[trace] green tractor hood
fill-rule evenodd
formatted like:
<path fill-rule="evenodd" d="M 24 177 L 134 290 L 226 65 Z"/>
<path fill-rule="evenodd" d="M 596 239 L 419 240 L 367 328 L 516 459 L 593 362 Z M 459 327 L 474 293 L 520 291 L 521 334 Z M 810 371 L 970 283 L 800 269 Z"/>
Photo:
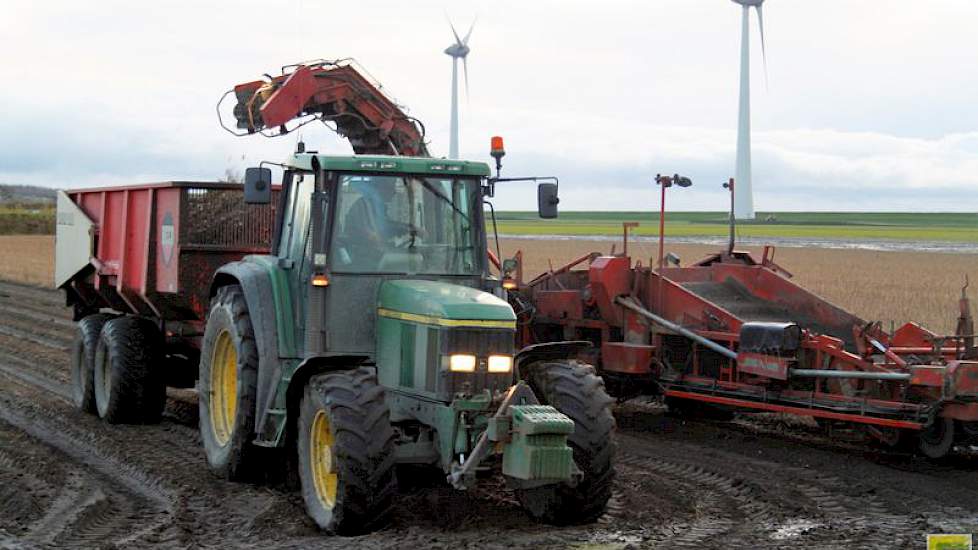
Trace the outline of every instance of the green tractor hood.
<path fill-rule="evenodd" d="M 468 287 L 438 281 L 416 280 L 397 280 L 385 282 L 381 287 L 378 303 L 378 312 L 380 316 L 425 324 L 452 327 L 462 327 L 515 328 L 515 315 L 510 305 L 505 301 L 489 293 Z"/>

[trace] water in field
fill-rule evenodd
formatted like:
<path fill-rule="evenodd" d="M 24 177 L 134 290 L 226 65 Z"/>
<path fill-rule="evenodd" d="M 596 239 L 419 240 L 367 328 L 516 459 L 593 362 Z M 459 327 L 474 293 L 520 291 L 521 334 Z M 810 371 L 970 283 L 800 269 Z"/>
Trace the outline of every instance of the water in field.
<path fill-rule="evenodd" d="M 926 252 L 960 254 L 978 254 L 978 243 L 938 241 L 905 241 L 878 239 L 874 240 L 862 239 L 846 239 L 787 237 L 743 237 L 736 240 L 739 246 L 759 247 L 770 244 L 779 247 L 841 249 L 904 252 Z M 501 234 L 500 237 L 539 240 L 621 242 L 621 235 L 594 236 L 566 235 L 539 235 Z M 672 237 L 666 236 L 666 242 L 723 246 L 728 242 L 726 237 Z M 628 237 L 631 242 L 649 243 L 653 244 L 658 242 L 658 237 L 638 236 Z"/>

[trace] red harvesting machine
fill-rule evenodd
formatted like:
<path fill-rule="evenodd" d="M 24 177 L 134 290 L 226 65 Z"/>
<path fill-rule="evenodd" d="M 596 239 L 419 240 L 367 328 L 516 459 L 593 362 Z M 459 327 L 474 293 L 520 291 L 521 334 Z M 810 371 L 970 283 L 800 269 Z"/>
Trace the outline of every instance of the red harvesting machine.
<path fill-rule="evenodd" d="M 761 259 L 730 247 L 688 266 L 666 265 L 654 270 L 627 256 L 627 226 L 624 254 L 590 254 L 528 281 L 522 281 L 522 255 L 507 263 L 511 300 L 518 315 L 520 345 L 561 340 L 587 340 L 593 344 L 589 361 L 596 365 L 612 390 L 622 398 L 644 393 L 663 395 L 669 407 L 689 412 L 781 412 L 858 425 L 886 445 L 914 444 L 926 456 L 936 458 L 947 454 L 956 443 L 978 434 L 978 362 L 968 301 L 962 291 L 957 335 L 941 336 L 911 322 L 889 333 L 791 282 L 791 274 L 773 261 L 774 247 L 765 247 Z"/>

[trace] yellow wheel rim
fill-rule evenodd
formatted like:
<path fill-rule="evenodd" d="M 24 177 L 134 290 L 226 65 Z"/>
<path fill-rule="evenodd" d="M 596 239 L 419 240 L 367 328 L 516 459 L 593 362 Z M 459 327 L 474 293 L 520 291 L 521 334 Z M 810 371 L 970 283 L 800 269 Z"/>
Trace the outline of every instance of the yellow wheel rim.
<path fill-rule="evenodd" d="M 313 483 L 317 496 L 324 507 L 330 510 L 334 507 L 336 500 L 338 477 L 334 470 L 333 457 L 333 450 L 334 436 L 331 429 L 329 420 L 323 410 L 318 410 L 311 426 L 310 441 L 310 460 Z"/>
<path fill-rule="evenodd" d="M 237 403 L 237 353 L 229 330 L 224 330 L 218 335 L 211 363 L 210 378 L 210 386 L 211 392 L 209 404 L 210 419 L 214 434 L 218 444 L 222 446 L 226 445 L 230 440 L 233 429 Z"/>

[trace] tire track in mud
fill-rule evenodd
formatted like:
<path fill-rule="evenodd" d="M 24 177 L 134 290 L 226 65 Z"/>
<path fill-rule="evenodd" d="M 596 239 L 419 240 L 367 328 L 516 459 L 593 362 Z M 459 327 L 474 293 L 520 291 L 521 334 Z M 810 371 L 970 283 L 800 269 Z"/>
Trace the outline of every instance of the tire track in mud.
<path fill-rule="evenodd" d="M 16 356 L 8 355 L 0 359 L 0 373 L 7 375 L 19 383 L 44 389 L 69 404 L 72 399 L 70 390 L 64 382 L 53 380 L 47 376 L 39 375 L 32 371 L 28 362 Z"/>
<path fill-rule="evenodd" d="M 196 430 L 181 424 L 164 423 L 157 426 L 123 426 L 107 428 L 113 435 L 119 431 L 150 430 L 155 433 L 135 436 L 148 444 L 125 445 L 121 452 L 109 451 L 104 438 L 91 431 L 73 432 L 77 412 L 67 406 L 67 416 L 47 407 L 21 401 L 5 407 L 0 399 L 0 420 L 22 429 L 36 439 L 63 451 L 67 444 L 52 433 L 71 434 L 71 447 L 81 450 L 68 458 L 94 457 L 95 463 L 81 461 L 81 467 L 92 468 L 106 462 L 126 473 L 124 490 L 140 492 L 155 501 L 156 507 L 133 506 L 130 501 L 119 497 L 119 490 L 103 484 L 81 495 L 71 492 L 60 496 L 61 500 L 78 502 L 86 506 L 77 516 L 77 522 L 57 538 L 57 530 L 43 529 L 49 533 L 43 540 L 57 543 L 87 541 L 83 546 L 98 546 L 109 540 L 115 544 L 158 539 L 162 524 L 179 523 L 183 538 L 188 532 L 205 539 L 210 532 L 217 536 L 214 540 L 227 541 L 221 532 L 239 515 L 237 524 L 246 526 L 256 518 L 246 510 L 244 514 L 237 512 L 233 498 L 226 499 L 228 491 L 243 494 L 263 509 L 274 508 L 269 501 L 281 497 L 273 491 L 259 491 L 248 485 L 230 484 L 216 479 L 207 472 Z M 14 346 L 16 355 L 6 355 L 8 361 L 0 361 L 0 374 L 25 388 L 38 389 L 64 403 L 70 403 L 65 352 L 43 345 L 39 346 Z M 158 462 L 165 459 L 170 474 L 189 465 L 205 478 L 190 482 L 185 476 L 173 475 L 177 490 L 167 494 L 165 476 L 149 476 L 143 464 Z M 22 357 L 39 353 L 58 357 L 59 368 L 38 372 L 36 363 Z M 185 394 L 177 401 L 168 400 L 168 406 L 176 404 L 174 416 L 186 423 L 190 406 L 196 422 L 196 403 L 187 403 Z M 301 510 L 291 506 L 286 516 L 303 518 Z M 95 421 L 97 428 L 106 428 L 98 419 L 83 416 L 79 420 Z M 224 491 L 199 490 L 208 485 L 220 485 Z M 0 345 L 19 341 L 0 337 Z M 185 490 L 187 482 L 197 490 Z M 158 540 L 177 540 L 167 536 Z M 0 324 L 8 320 L 0 315 Z"/>
<path fill-rule="evenodd" d="M 305 546 L 301 541 L 326 542 L 311 528 L 295 495 L 274 489 L 228 484 L 212 478 L 205 470 L 206 481 L 193 491 L 178 491 L 170 508 L 162 508 L 188 537 L 200 544 L 216 526 L 225 526 L 222 533 L 232 530 L 242 533 L 259 531 L 263 539 Z M 29 313 L 4 311 L 4 304 L 0 302 L 0 329 L 7 329 L 8 336 L 0 332 L 0 348 L 13 348 L 12 360 L 0 365 L 0 373 L 24 386 L 37 388 L 64 402 L 70 401 L 65 348 L 69 345 L 69 328 L 62 322 L 63 332 L 48 332 L 45 339 L 35 338 L 28 344 L 16 337 L 28 332 L 35 321 L 46 316 L 44 310 L 33 310 Z M 57 502 L 74 502 L 84 508 L 58 536 L 53 529 L 45 540 L 57 543 L 83 539 L 94 544 L 114 539 L 112 535 L 123 531 L 118 523 L 106 522 L 108 518 L 132 516 L 124 501 L 113 497 L 111 488 L 102 486 L 91 492 L 88 484 L 77 490 L 69 483 Z M 147 447 L 155 454 L 165 449 L 166 460 L 206 470 L 197 431 L 185 425 L 191 412 L 196 417 L 196 404 L 182 391 L 168 399 L 168 409 L 173 407 L 182 424 L 164 423 L 158 426 L 135 428 L 145 431 L 140 436 L 152 444 L 125 448 L 126 463 L 142 464 Z M 645 527 L 610 525 L 605 529 L 590 527 L 556 529 L 530 523 L 514 503 L 507 503 L 502 510 L 504 523 L 511 524 L 506 538 L 518 540 L 520 544 L 537 544 L 543 547 L 562 546 L 589 541 L 606 542 L 638 542 L 644 540 Z M 429 538 L 424 532 L 426 523 L 434 521 L 435 538 L 450 539 L 457 534 L 443 532 L 438 518 L 426 518 L 415 528 L 419 532 L 408 536 L 387 530 L 372 535 L 366 546 L 397 546 L 413 538 L 419 542 L 407 545 L 424 545 Z M 455 502 L 460 498 L 467 501 L 461 524 L 478 530 L 472 533 L 474 540 L 486 541 L 476 526 L 488 520 L 480 517 L 474 525 L 466 516 L 487 502 L 495 502 L 498 495 L 478 496 L 475 500 L 453 492 Z M 221 491 L 208 492 L 208 485 L 216 485 L 244 496 L 249 501 L 238 521 L 234 521 L 235 512 L 229 512 L 230 502 L 220 502 Z M 114 451 L 105 450 L 101 456 L 99 448 L 112 449 L 84 428 L 81 439 L 89 442 L 77 447 L 97 457 L 114 456 Z M 38 407 L 38 416 L 46 416 L 44 429 L 71 429 L 51 420 L 63 416 L 47 407 Z M 415 505 L 410 497 L 395 506 L 395 517 Z M 152 470 L 160 478 L 149 485 L 166 487 L 167 472 Z M 177 478 L 181 488 L 192 484 L 185 467 Z M 0 408 L 0 420 L 11 413 L 8 409 Z M 0 285 L 0 291 L 15 292 L 16 288 Z M 493 546 L 506 547 L 514 545 L 504 540 Z M 240 525 L 238 529 L 227 529 L 228 523 Z M 145 482 L 144 476 L 136 475 L 137 483 Z M 619 510 L 621 516 L 628 516 L 627 510 Z M 46 433 L 31 434 L 43 439 Z M 140 524 L 133 517 L 126 522 Z M 225 543 L 230 539 L 217 537 Z M 27 407 L 17 404 L 17 410 Z"/>
<path fill-rule="evenodd" d="M 26 304 L 14 305 L 0 301 L 0 306 L 4 312 L 12 316 L 29 320 L 36 323 L 41 323 L 47 325 L 51 325 L 55 328 L 73 330 L 75 323 L 68 318 L 53 314 L 49 311 Z"/>
<path fill-rule="evenodd" d="M 67 347 L 72 335 L 66 311 L 53 292 L 0 283 L 0 350 L 0 378 L 23 386 L 25 395 L 8 397 L 0 390 L 0 421 L 10 416 L 35 426 L 38 445 L 48 445 L 64 456 L 61 474 L 65 489 L 47 489 L 25 476 L 18 488 L 38 495 L 24 506 L 34 514 L 25 529 L 38 524 L 57 507 L 80 508 L 31 541 L 61 545 L 83 539 L 88 547 L 123 541 L 128 545 L 303 547 L 311 545 L 366 547 L 414 546 L 559 547 L 583 544 L 661 548 L 753 548 L 828 547 L 891 548 L 922 546 L 922 534 L 971 525 L 978 529 L 978 498 L 963 504 L 936 493 L 906 495 L 915 506 L 897 504 L 905 474 L 949 485 L 959 473 L 939 466 L 911 467 L 904 473 L 899 465 L 850 468 L 849 461 L 866 461 L 858 452 L 810 434 L 745 436 L 741 426 L 690 426 L 670 432 L 651 432 L 626 426 L 619 431 L 618 475 L 608 513 L 596 525 L 559 528 L 531 524 L 509 494 L 489 488 L 462 495 L 441 489 L 396 498 L 394 526 L 356 540 L 323 538 L 309 525 L 298 497 L 284 488 L 227 483 L 213 477 L 207 469 L 196 428 L 196 403 L 189 391 L 171 392 L 164 423 L 153 426 L 107 426 L 64 405 L 69 399 Z M 44 318 L 63 320 L 34 333 L 48 342 L 27 341 L 1 331 L 27 333 Z M 23 531 L 0 532 L 0 544 L 27 540 Z M 81 455 L 69 455 L 49 441 L 58 434 Z M 86 456 L 106 469 L 125 464 L 112 478 L 80 459 Z M 0 467 L 13 461 L 0 446 Z M 810 453 L 824 463 L 809 466 Z M 873 474 L 892 478 L 874 481 Z"/>
<path fill-rule="evenodd" d="M 115 525 L 105 526 L 96 534 L 108 532 L 127 533 L 117 543 L 134 543 L 169 524 L 174 514 L 175 496 L 164 488 L 160 481 L 136 469 L 128 462 L 106 453 L 48 415 L 37 415 L 26 403 L 18 403 L 12 399 L 0 399 L 0 420 L 40 441 L 81 468 L 75 468 L 85 473 L 97 474 L 98 479 L 95 484 L 122 498 L 111 501 L 115 508 L 112 515 L 106 515 Z M 73 491 L 60 498 L 77 503 L 80 491 Z M 89 530 L 83 529 L 75 535 L 84 536 Z M 93 524 L 81 525 L 90 528 Z"/>
<path fill-rule="evenodd" d="M 27 456 L 28 452 L 34 451 L 28 438 L 1 425 L 0 434 L 3 438 L 0 448 L 0 522 L 0 533 L 14 534 L 21 537 L 31 532 L 28 526 L 44 514 L 57 490 L 55 484 L 59 479 L 57 475 L 44 478 L 38 476 L 34 467 L 37 456 Z M 6 445 L 6 440 L 10 440 L 10 444 Z"/>
<path fill-rule="evenodd" d="M 959 502 L 950 494 L 940 494 L 972 477 L 971 473 L 955 469 L 941 470 L 928 463 L 916 471 L 918 479 L 912 480 L 902 476 L 901 471 L 879 464 L 848 449 L 812 448 L 783 442 L 774 437 L 755 438 L 739 436 L 726 432 L 731 426 L 696 426 L 696 421 L 685 426 L 693 433 L 685 434 L 680 428 L 666 435 L 624 431 L 619 436 L 629 455 L 640 455 L 640 460 L 626 455 L 621 462 L 665 474 L 672 479 L 689 481 L 705 487 L 715 487 L 729 494 L 732 487 L 740 495 L 730 495 L 746 509 L 745 524 L 717 536 L 731 547 L 763 548 L 802 545 L 807 547 L 908 548 L 921 546 L 928 532 L 974 532 L 978 524 L 974 506 Z M 922 495 L 913 490 L 922 483 L 934 485 L 933 495 Z M 683 536 L 672 540 L 685 541 Z"/>
<path fill-rule="evenodd" d="M 0 300 L 12 300 L 16 298 L 31 303 L 37 303 L 58 308 L 51 310 L 68 315 L 69 310 L 64 305 L 64 299 L 60 292 L 52 288 L 41 287 L 0 280 Z"/>
<path fill-rule="evenodd" d="M 8 325 L 0 325 L 0 334 L 11 337 L 31 342 L 45 346 L 58 351 L 68 351 L 70 348 L 70 342 L 59 338 L 53 338 L 18 329 Z"/>
<path fill-rule="evenodd" d="M 816 494 L 822 500 L 806 503 L 800 502 L 792 491 L 776 490 L 783 481 L 774 475 L 763 481 L 756 479 L 738 463 L 744 461 L 742 457 L 725 455 L 718 457 L 708 449 L 693 445 L 660 445 L 642 438 L 626 435 L 621 435 L 632 451 L 620 459 L 620 463 L 639 468 L 661 477 L 664 485 L 688 485 L 704 492 L 702 499 L 708 504 L 699 520 L 690 524 L 679 524 L 672 527 L 657 542 L 677 547 L 701 547 L 720 541 L 733 547 L 774 548 L 787 544 L 807 543 L 819 543 L 803 533 L 789 541 L 777 541 L 780 526 L 791 523 L 821 525 L 819 517 L 827 514 L 849 517 L 849 511 L 837 496 L 810 486 L 810 494 Z M 750 468 L 778 466 L 750 460 Z M 799 490 L 797 480 L 792 490 Z M 715 458 L 701 460 L 711 455 Z"/>

